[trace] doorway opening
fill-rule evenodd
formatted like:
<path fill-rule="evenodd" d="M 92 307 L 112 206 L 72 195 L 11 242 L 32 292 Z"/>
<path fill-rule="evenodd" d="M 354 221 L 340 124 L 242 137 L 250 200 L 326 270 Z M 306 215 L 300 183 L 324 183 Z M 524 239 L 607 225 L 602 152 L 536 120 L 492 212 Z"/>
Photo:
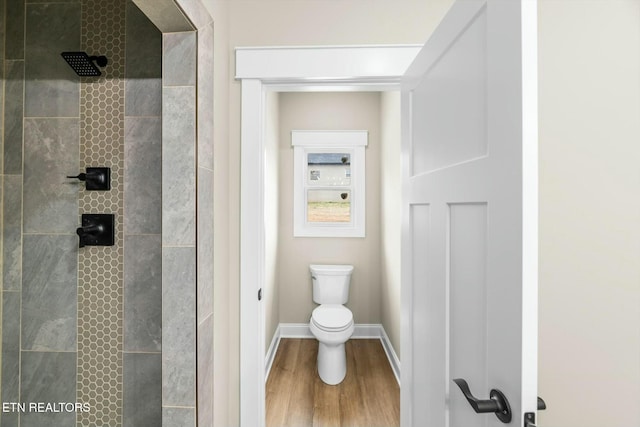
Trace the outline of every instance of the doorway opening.
<path fill-rule="evenodd" d="M 265 221 L 265 210 L 268 203 L 264 185 L 267 168 L 266 149 L 267 101 L 269 92 L 286 92 L 307 91 L 330 92 L 359 91 L 399 91 L 400 79 L 419 51 L 421 46 L 401 46 L 320 47 L 316 48 L 245 48 L 236 50 L 236 78 L 242 81 L 241 170 L 241 282 L 240 296 L 241 304 L 241 363 L 241 426 L 265 426 L 265 366 L 264 357 L 266 345 L 264 304 L 258 299 L 266 282 L 267 261 L 266 257 L 267 229 Z M 403 351 L 409 343 L 402 342 Z M 408 311 L 410 307 L 401 307 Z"/>
<path fill-rule="evenodd" d="M 399 426 L 400 274 L 401 195 L 400 152 L 400 92 L 337 92 L 281 92 L 267 91 L 266 96 L 265 123 L 265 277 L 262 302 L 265 312 L 266 426 L 309 425 L 314 421 L 329 425 L 366 426 L 376 422 L 391 426 Z M 346 377 L 336 386 L 326 386 L 317 375 L 318 341 L 311 331 L 309 319 L 316 306 L 310 271 L 310 265 L 352 265 L 344 307 L 355 325 L 340 352 L 346 359 Z M 350 233 L 349 226 L 357 222 L 358 215 L 362 227 L 361 234 Z M 299 234 L 300 220 L 306 228 Z M 354 219 L 340 217 L 345 212 Z M 355 148 L 349 147 L 349 143 L 360 144 Z M 341 366 L 337 360 L 332 366 Z"/>

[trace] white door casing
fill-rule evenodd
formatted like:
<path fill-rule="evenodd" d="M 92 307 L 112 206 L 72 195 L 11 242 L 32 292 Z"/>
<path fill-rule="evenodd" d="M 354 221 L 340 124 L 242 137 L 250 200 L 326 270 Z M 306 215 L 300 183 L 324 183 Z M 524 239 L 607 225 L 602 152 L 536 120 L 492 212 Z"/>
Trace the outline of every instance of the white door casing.
<path fill-rule="evenodd" d="M 512 425 L 522 426 L 525 412 L 536 412 L 537 374 L 537 117 L 536 0 L 460 0 L 455 3 L 408 70 L 402 84 L 403 157 L 402 318 L 401 426 L 456 427 L 504 426 L 494 414 L 475 414 L 452 379 L 464 378 L 477 398 L 488 399 L 490 389 L 498 388 L 508 397 L 513 413 Z"/>
<path fill-rule="evenodd" d="M 242 81 L 241 130 L 241 143 L 240 294 L 240 422 L 242 427 L 263 427 L 265 423 L 265 396 L 264 313 L 258 298 L 258 290 L 264 287 L 265 232 L 264 215 L 264 167 L 265 157 L 264 124 L 265 91 L 294 91 L 298 90 L 327 91 L 361 90 L 366 91 L 399 90 L 401 77 L 420 50 L 420 46 L 410 45 L 394 46 L 343 46 L 240 48 L 236 49 L 236 78 Z"/>

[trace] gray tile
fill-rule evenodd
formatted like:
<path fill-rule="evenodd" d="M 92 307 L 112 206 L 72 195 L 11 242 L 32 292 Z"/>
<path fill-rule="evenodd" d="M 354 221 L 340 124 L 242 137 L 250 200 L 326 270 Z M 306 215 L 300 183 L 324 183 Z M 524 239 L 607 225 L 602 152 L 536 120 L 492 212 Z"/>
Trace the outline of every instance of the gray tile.
<path fill-rule="evenodd" d="M 126 28 L 126 78 L 131 79 L 143 79 L 162 78 L 162 34 L 138 7 L 132 1 L 127 1 Z"/>
<path fill-rule="evenodd" d="M 58 351 L 76 351 L 77 336 L 77 236 L 69 236 L 25 235 L 23 243 L 22 323 L 22 349 L 27 350 Z"/>
<path fill-rule="evenodd" d="M 18 402 L 19 400 L 20 334 L 20 292 L 3 292 L 2 311 L 2 352 L 1 365 L 2 371 L 1 376 L 2 380 L 1 395 L 3 402 Z"/>
<path fill-rule="evenodd" d="M 213 374 L 213 316 L 211 315 L 203 322 L 198 327 L 198 337 L 197 341 L 198 351 L 198 377 L 198 395 L 197 393 L 198 403 L 197 407 L 198 413 L 198 423 L 202 426 L 213 426 L 213 407 L 211 403 L 213 400 L 213 383 L 214 379 Z"/>
<path fill-rule="evenodd" d="M 3 277 L 3 290 L 20 290 L 21 286 L 22 256 L 22 175 L 4 175 L 4 184 L 3 223 L 2 228 L 3 232 L 2 259 L 3 267 L 2 271 Z"/>
<path fill-rule="evenodd" d="M 7 30 L 6 15 L 6 0 L 0 0 L 0 10 L 3 18 L 2 21 L 4 22 L 0 22 L 0 39 L 3 41 L 2 46 L 0 46 L 0 59 L 6 59 L 6 34 Z M 3 72 L 0 66 L 0 75 Z M 4 77 L 4 75 L 0 76 L 0 77 Z"/>
<path fill-rule="evenodd" d="M 2 136 L 4 133 L 3 127 L 3 123 L 0 123 L 0 174 L 4 173 L 3 172 L 4 164 L 4 139 Z M 3 115 L 4 99 L 4 94 L 0 93 L 0 115 Z M 2 63 L 0 59 L 0 69 L 3 69 Z M 0 81 L 4 81 L 4 78 L 0 78 Z"/>
<path fill-rule="evenodd" d="M 22 352 L 21 369 L 21 402 L 41 402 L 45 403 L 66 402 L 76 402 L 76 352 L 65 353 L 53 352 Z M 57 413 L 49 412 L 27 412 L 20 415 L 20 427 L 70 427 L 75 426 L 76 414 L 62 411 Z"/>
<path fill-rule="evenodd" d="M 78 198 L 79 182 L 67 179 L 65 175 L 76 175 L 79 170 L 79 119 L 25 119 L 24 152 L 24 196 L 23 205 L 25 233 L 75 233 L 78 221 Z"/>
<path fill-rule="evenodd" d="M 38 80 L 27 78 L 25 85 L 25 117 L 79 117 L 79 83 L 68 80 Z"/>
<path fill-rule="evenodd" d="M 146 354 L 124 353 L 123 427 L 157 427 L 162 425 L 162 366 L 160 354 Z"/>
<path fill-rule="evenodd" d="M 170 248 L 164 247 L 163 252 L 163 328 L 162 332 L 163 384 L 163 406 L 195 406 L 196 337 L 195 300 L 195 248 Z"/>
<path fill-rule="evenodd" d="M 26 8 L 25 49 L 27 63 L 34 65 L 40 59 L 44 61 L 54 59 L 56 61 L 50 61 L 55 67 L 57 71 L 70 68 L 60 56 L 61 51 L 79 50 L 81 38 L 81 10 L 79 2 L 62 2 L 56 1 L 48 3 L 39 1 L 33 3 L 27 2 Z M 39 67 L 30 69 L 34 74 L 28 74 L 34 77 L 50 77 L 51 73 L 43 64 Z M 46 49 L 56 49 L 42 58 L 29 58 L 29 53 L 47 53 Z M 56 73 L 56 77 L 63 76 Z"/>
<path fill-rule="evenodd" d="M 164 89 L 163 96 L 163 143 L 162 162 L 163 178 L 162 185 L 163 245 L 195 245 L 195 205 L 196 201 L 195 184 L 195 91 L 192 87 L 169 87 Z"/>
<path fill-rule="evenodd" d="M 2 413 L 1 415 L 0 422 L 3 427 L 18 427 L 19 425 L 19 414 L 16 412 L 9 412 L 7 413 Z"/>
<path fill-rule="evenodd" d="M 79 117 L 79 78 L 59 54 L 65 51 L 80 51 L 80 3 L 50 3 L 48 4 L 28 4 L 26 8 L 25 74 L 25 117 Z"/>
<path fill-rule="evenodd" d="M 4 176 L 0 174 L 0 224 L 4 215 L 4 205 L 2 202 L 4 199 L 5 184 L 4 183 Z M 4 276 L 3 269 L 3 261 L 1 261 L 4 256 L 2 252 L 3 242 L 3 233 L 4 232 L 0 231 L 0 276 Z M 4 284 L 5 283 L 1 283 L 0 290 L 3 290 Z M 1 335 L 1 321 L 0 323 L 0 337 Z M 0 146 L 1 144 L 1 138 L 0 140 Z"/>
<path fill-rule="evenodd" d="M 198 183 L 197 190 L 198 194 L 197 215 L 198 230 L 197 247 L 198 248 L 197 303 L 198 323 L 213 312 L 213 197 L 213 172 L 207 169 L 198 168 Z"/>
<path fill-rule="evenodd" d="M 164 407 L 163 412 L 162 427 L 195 427 L 196 425 L 195 408 L 186 408 Z"/>
<path fill-rule="evenodd" d="M 6 23 L 4 22 L 0 22 L 0 36 L 4 39 L 6 31 Z M 0 7 L 3 7 L 0 10 L 2 14 L 4 21 L 4 17 L 6 13 L 5 7 L 6 3 L 6 0 L 0 0 Z M 1 57 L 0 58 L 4 58 L 4 55 Z"/>
<path fill-rule="evenodd" d="M 196 63 L 197 41 L 195 32 L 185 32 L 181 33 L 172 33 L 163 35 L 163 86 L 180 86 L 195 85 L 196 81 Z"/>
<path fill-rule="evenodd" d="M 125 116 L 162 116 L 162 80 L 157 78 L 149 79 L 128 79 L 125 83 Z"/>
<path fill-rule="evenodd" d="M 161 350 L 162 330 L 162 254 L 161 239 L 159 235 L 147 235 L 143 236 L 125 236 L 124 297 L 124 351 L 139 351 L 152 352 Z"/>
<path fill-rule="evenodd" d="M 214 114 L 213 89 L 213 79 L 210 77 L 214 75 L 213 51 L 214 35 L 212 25 L 209 25 L 198 32 L 198 38 L 198 135 L 198 165 L 213 169 Z"/>
<path fill-rule="evenodd" d="M 125 209 L 124 226 L 125 234 L 160 234 L 162 230 L 162 121 L 161 117 L 153 118 L 136 118 L 126 117 L 125 122 L 125 168 L 124 187 Z"/>
<path fill-rule="evenodd" d="M 176 4 L 174 0 L 135 0 L 137 6 L 144 12 L 162 33 L 169 33 L 187 31 L 192 31 L 193 27 Z"/>
<path fill-rule="evenodd" d="M 6 70 L 5 91 L 4 124 L 4 174 L 22 174 L 23 125 L 23 110 L 24 68 L 24 61 L 6 61 L 5 66 Z"/>
<path fill-rule="evenodd" d="M 177 3 L 182 9 L 186 15 L 191 21 L 197 29 L 202 29 L 206 25 L 212 22 L 212 18 L 206 8 L 203 4 L 201 0 L 177 0 Z"/>
<path fill-rule="evenodd" d="M 5 52 L 5 59 L 24 59 L 24 20 L 25 4 L 24 0 L 5 0 L 6 8 L 6 29 Z"/>
<path fill-rule="evenodd" d="M 7 71 L 5 68 L 7 63 L 12 61 L 6 61 L 0 57 L 0 77 L 4 83 L 7 78 Z M 0 105 L 0 117 L 4 117 L 4 113 L 6 97 L 3 91 L 0 95 L 0 101 L 2 105 Z M 4 134 L 3 127 L 3 123 L 0 127 L 2 134 Z M 0 0 L 0 8 L 2 3 L 3 0 Z M 1 155 L 0 160 L 2 160 Z M 0 37 L 2 36 L 0 33 Z"/>
<path fill-rule="evenodd" d="M 4 173 L 4 153 L 5 149 L 4 144 L 4 120 L 0 120 L 0 174 Z M 4 118 L 5 99 L 6 99 L 4 91 L 0 90 L 0 118 Z M 5 62 L 0 55 L 0 80 L 3 84 L 5 81 Z M 0 32 L 0 43 L 1 45 L 3 35 Z M 0 9 L 3 5 L 3 0 L 0 0 Z M 0 28 L 3 26 L 0 24 Z M 2 49 L 0 46 L 0 52 Z"/>

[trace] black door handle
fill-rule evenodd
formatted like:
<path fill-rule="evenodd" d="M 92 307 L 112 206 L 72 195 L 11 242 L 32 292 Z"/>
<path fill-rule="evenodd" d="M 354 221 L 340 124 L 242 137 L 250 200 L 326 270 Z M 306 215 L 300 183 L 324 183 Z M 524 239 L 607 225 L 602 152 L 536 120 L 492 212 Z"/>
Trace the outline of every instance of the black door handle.
<path fill-rule="evenodd" d="M 495 413 L 499 420 L 500 420 L 504 423 L 511 423 L 512 415 L 509 403 L 505 395 L 499 390 L 493 388 L 490 392 L 490 399 L 484 400 L 478 399 L 472 395 L 467 382 L 463 379 L 452 379 L 458 386 L 469 403 L 476 413 Z"/>
<path fill-rule="evenodd" d="M 542 398 L 538 397 L 537 398 L 537 409 L 540 410 L 544 410 L 547 408 L 546 405 L 545 401 Z"/>
<path fill-rule="evenodd" d="M 531 412 L 527 412 L 524 416 L 524 427 L 537 427 L 535 415 L 535 413 Z M 545 401 L 541 398 L 537 396 L 537 410 L 544 410 L 546 409 L 546 405 Z"/>

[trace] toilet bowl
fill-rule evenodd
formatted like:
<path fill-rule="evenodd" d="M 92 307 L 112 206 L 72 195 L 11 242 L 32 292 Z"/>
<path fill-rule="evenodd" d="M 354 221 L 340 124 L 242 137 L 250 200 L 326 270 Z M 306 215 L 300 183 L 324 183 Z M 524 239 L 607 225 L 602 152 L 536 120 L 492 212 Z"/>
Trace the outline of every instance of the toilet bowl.
<path fill-rule="evenodd" d="M 322 305 L 313 310 L 310 322 L 310 330 L 319 343 L 317 362 L 318 373 L 323 382 L 330 385 L 336 385 L 343 381 L 346 375 L 346 360 L 345 343 L 352 335 L 354 331 L 354 326 L 353 317 L 351 311 L 342 305 L 336 305 L 329 304 Z"/>
<path fill-rule="evenodd" d="M 313 300 L 321 305 L 313 310 L 310 321 L 310 331 L 319 342 L 317 362 L 318 373 L 322 381 L 330 385 L 336 385 L 343 381 L 346 375 L 346 362 L 345 343 L 352 335 L 354 331 L 353 313 L 343 305 L 348 299 L 349 284 L 353 266 L 347 265 L 311 265 L 310 269 L 313 283 Z"/>

